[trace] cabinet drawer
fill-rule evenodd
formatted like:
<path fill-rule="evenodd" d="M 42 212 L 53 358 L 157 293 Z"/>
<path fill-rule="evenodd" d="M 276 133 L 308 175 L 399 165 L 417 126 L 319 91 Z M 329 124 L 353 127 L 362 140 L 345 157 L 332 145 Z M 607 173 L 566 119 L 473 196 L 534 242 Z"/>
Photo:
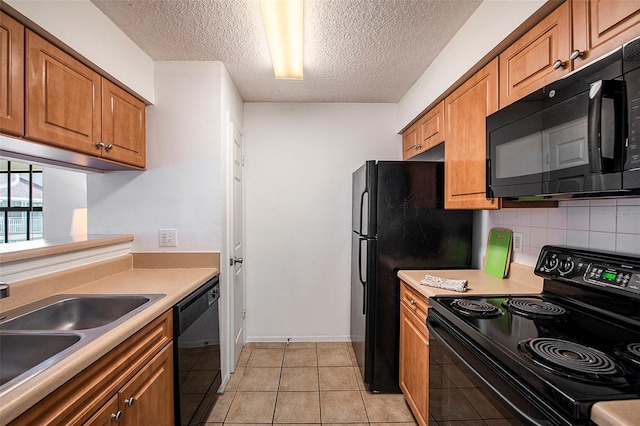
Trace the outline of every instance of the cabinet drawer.
<path fill-rule="evenodd" d="M 11 425 L 31 425 L 35 424 L 58 425 L 80 425 L 89 419 L 96 411 L 110 400 L 114 394 L 162 349 L 166 345 L 172 341 L 172 320 L 171 311 L 167 311 L 140 331 L 122 343 L 60 387 L 11 423 Z"/>
<path fill-rule="evenodd" d="M 408 284 L 404 282 L 401 282 L 401 291 L 400 295 L 401 301 L 411 311 L 424 323 L 426 320 L 429 307 L 428 300 L 424 296 L 420 294 L 416 291 Z"/>

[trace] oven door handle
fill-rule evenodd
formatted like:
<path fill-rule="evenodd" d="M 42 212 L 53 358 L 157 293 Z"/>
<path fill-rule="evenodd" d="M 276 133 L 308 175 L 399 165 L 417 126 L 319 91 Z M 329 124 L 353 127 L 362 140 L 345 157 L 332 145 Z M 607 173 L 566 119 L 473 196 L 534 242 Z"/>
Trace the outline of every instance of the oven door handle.
<path fill-rule="evenodd" d="M 427 321 L 430 340 L 434 339 L 445 348 L 448 356 L 464 366 L 471 374 L 475 380 L 481 382 L 484 388 L 488 388 L 495 398 L 507 407 L 519 418 L 529 424 L 544 426 L 571 426 L 575 424 L 539 399 L 540 398 L 529 390 L 509 379 L 510 374 L 500 365 L 483 355 L 461 334 L 452 327 L 435 318 L 439 316 L 431 308 Z M 493 377 L 485 378 L 488 371 Z M 504 394 L 511 390 L 509 397 Z M 499 381 L 494 377 L 499 376 Z M 514 395 L 513 389 L 517 391 Z M 453 346 L 450 342 L 454 342 Z"/>

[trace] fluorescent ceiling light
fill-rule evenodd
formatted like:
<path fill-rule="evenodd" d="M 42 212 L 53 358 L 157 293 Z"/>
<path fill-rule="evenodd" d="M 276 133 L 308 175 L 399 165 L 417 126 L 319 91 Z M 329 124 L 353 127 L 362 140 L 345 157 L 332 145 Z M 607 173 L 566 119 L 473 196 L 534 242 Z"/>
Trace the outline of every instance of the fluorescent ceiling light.
<path fill-rule="evenodd" d="M 260 0 L 262 14 L 274 71 L 275 79 L 290 79 L 303 80 L 303 0 Z"/>

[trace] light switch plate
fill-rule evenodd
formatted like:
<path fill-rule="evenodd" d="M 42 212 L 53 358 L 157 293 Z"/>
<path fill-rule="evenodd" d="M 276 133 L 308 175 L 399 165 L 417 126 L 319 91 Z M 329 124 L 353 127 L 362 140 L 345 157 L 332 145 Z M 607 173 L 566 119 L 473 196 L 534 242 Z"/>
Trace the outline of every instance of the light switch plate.
<path fill-rule="evenodd" d="M 160 247 L 177 247 L 177 229 L 159 229 L 159 238 L 158 243 Z"/>

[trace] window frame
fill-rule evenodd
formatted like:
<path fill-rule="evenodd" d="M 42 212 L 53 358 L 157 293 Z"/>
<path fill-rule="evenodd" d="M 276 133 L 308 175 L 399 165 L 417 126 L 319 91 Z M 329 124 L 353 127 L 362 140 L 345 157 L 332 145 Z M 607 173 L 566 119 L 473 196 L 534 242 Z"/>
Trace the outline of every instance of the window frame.
<path fill-rule="evenodd" d="M 6 175 L 7 189 L 7 207 L 0 206 L 0 214 L 3 214 L 1 219 L 4 223 L 4 232 L 3 241 L 0 236 L 0 244 L 6 244 L 10 242 L 9 221 L 10 213 L 16 212 L 21 213 L 26 213 L 26 240 L 21 239 L 17 241 L 30 241 L 34 240 L 32 233 L 32 213 L 37 212 L 43 213 L 43 206 L 34 206 L 33 197 L 34 174 L 39 174 L 43 176 L 43 170 L 41 167 L 34 171 L 34 165 L 17 161 L 13 161 L 8 159 L 1 159 L 7 162 L 7 170 L 0 170 L 0 175 Z M 11 184 L 12 175 L 29 174 L 28 206 L 11 206 L 12 199 L 11 194 L 12 191 Z M 17 163 L 28 166 L 28 170 L 12 170 L 11 163 Z M 43 237 L 34 239 L 42 239 Z"/>

